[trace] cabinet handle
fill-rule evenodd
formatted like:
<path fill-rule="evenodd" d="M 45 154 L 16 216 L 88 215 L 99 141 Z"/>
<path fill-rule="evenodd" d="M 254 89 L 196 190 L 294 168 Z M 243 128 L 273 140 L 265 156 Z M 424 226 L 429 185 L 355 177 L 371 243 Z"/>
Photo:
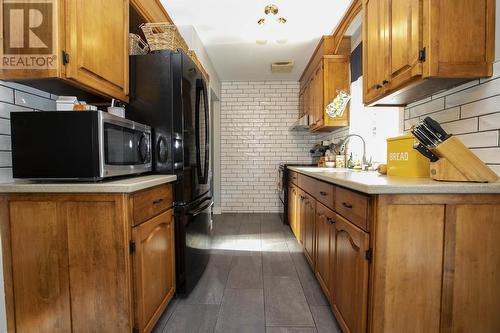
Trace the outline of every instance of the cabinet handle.
<path fill-rule="evenodd" d="M 384 80 L 383 83 L 383 85 L 386 85 L 390 82 L 388 80 Z"/>
<path fill-rule="evenodd" d="M 342 205 L 346 208 L 351 209 L 353 208 L 352 204 L 345 202 L 343 202 Z"/>
<path fill-rule="evenodd" d="M 164 201 L 163 200 L 162 198 L 159 199 L 155 200 L 154 199 L 153 204 L 158 204 Z"/>
<path fill-rule="evenodd" d="M 333 218 L 329 217 L 327 218 L 327 222 L 329 222 L 331 224 L 335 224 L 336 222 Z"/>
<path fill-rule="evenodd" d="M 382 88 L 382 85 L 378 84 L 374 87 L 378 90 Z"/>
<path fill-rule="evenodd" d="M 323 191 L 320 191 L 320 195 L 325 196 L 327 196 L 328 193 Z"/>

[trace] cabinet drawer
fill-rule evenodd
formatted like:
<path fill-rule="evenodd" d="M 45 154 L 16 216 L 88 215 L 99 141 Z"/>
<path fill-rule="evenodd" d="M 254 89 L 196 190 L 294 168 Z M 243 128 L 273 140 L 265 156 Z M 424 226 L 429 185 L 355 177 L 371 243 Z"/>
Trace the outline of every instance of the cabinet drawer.
<path fill-rule="evenodd" d="M 289 178 L 289 182 L 294 183 L 292 184 L 298 185 L 298 173 L 289 170 L 288 172 Z"/>
<path fill-rule="evenodd" d="M 336 197 L 335 208 L 336 212 L 346 218 L 352 223 L 364 230 L 368 230 L 368 219 L 369 197 L 347 189 L 337 187 L 335 191 L 335 199 Z"/>
<path fill-rule="evenodd" d="M 316 181 L 313 194 L 317 200 L 323 204 L 327 207 L 333 210 L 335 209 L 335 204 L 334 200 L 335 194 L 335 186 L 324 182 L 318 181 Z"/>
<path fill-rule="evenodd" d="M 131 199 L 132 203 L 133 217 L 132 225 L 135 226 L 153 217 L 166 210 L 172 206 L 172 193 L 171 184 L 163 185 L 149 189 L 133 194 Z"/>
<path fill-rule="evenodd" d="M 335 190 L 335 186 L 315 179 L 301 174 L 299 174 L 298 177 L 299 182 L 298 186 L 310 194 L 316 199 L 323 204 L 329 208 L 333 209 L 335 208 L 334 203 Z"/>

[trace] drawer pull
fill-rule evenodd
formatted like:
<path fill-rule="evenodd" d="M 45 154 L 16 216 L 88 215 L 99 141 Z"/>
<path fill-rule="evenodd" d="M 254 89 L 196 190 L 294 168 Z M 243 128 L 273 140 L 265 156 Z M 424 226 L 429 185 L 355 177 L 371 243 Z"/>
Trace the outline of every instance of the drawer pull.
<path fill-rule="evenodd" d="M 343 202 L 342 205 L 346 208 L 351 209 L 354 207 L 349 203 Z"/>
<path fill-rule="evenodd" d="M 325 196 L 329 195 L 328 194 L 327 192 L 321 191 L 320 190 L 320 195 Z"/>
<path fill-rule="evenodd" d="M 159 198 L 161 199 L 154 200 L 153 203 L 154 204 L 158 204 L 162 202 L 163 202 L 163 198 Z"/>

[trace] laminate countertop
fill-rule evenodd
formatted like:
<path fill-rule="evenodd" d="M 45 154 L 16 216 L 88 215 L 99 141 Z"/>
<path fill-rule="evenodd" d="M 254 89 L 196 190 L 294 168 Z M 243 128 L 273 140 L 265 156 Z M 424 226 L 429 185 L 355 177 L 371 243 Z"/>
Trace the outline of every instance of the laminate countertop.
<path fill-rule="evenodd" d="M 130 193 L 175 181 L 177 177 L 174 175 L 146 175 L 144 176 L 138 176 L 115 179 L 108 179 L 98 182 L 61 182 L 47 181 L 41 182 L 37 181 L 17 180 L 7 183 L 0 183 L 0 193 Z"/>
<path fill-rule="evenodd" d="M 399 177 L 381 175 L 377 172 L 373 171 L 355 171 L 347 169 L 304 167 L 286 167 L 290 170 L 333 184 L 368 194 L 500 194 L 500 182 L 490 183 L 456 182 L 446 182 L 436 181 L 430 178 L 421 178 Z"/>

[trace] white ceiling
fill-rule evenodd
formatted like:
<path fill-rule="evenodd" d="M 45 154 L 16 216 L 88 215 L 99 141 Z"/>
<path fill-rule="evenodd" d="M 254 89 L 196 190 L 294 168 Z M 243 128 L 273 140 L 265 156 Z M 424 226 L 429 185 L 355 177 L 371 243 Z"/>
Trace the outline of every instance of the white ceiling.
<path fill-rule="evenodd" d="M 160 0 L 177 26 L 192 25 L 198 33 L 221 80 L 256 81 L 281 80 L 298 80 L 321 36 L 332 32 L 344 14 L 350 4 L 351 0 L 215 0 Z M 288 20 L 281 34 L 289 40 L 284 44 L 279 44 L 270 39 L 266 45 L 258 45 L 255 40 L 262 39 L 263 34 L 257 23 L 258 18 L 265 17 L 264 7 L 271 3 L 276 4 L 279 8 L 278 16 L 283 16 Z M 292 73 L 282 74 L 272 74 L 270 68 L 272 62 L 292 60 L 296 63 Z M 272 33 L 277 32 L 273 28 Z"/>

